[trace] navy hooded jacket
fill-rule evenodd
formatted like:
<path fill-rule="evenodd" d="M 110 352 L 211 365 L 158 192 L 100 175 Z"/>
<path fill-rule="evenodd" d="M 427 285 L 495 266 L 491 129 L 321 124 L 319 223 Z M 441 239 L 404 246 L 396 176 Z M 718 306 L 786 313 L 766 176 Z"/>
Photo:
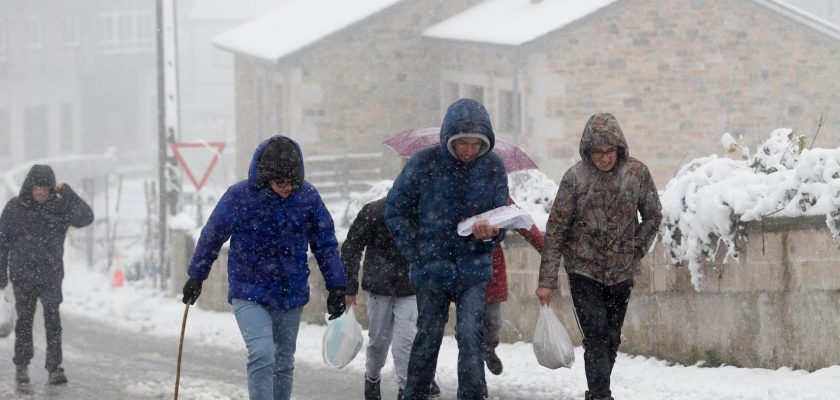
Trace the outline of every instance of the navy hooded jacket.
<path fill-rule="evenodd" d="M 223 244 L 231 238 L 228 256 L 228 301 L 234 298 L 248 299 L 275 309 L 290 309 L 304 306 L 309 301 L 307 246 L 311 247 L 325 281 L 327 289 L 344 289 L 347 285 L 344 270 L 340 259 L 333 221 L 318 192 L 309 182 L 305 181 L 286 198 L 280 197 L 267 185 L 260 187 L 258 183 L 258 162 L 265 147 L 273 141 L 283 139 L 294 143 L 294 149 L 301 155 L 300 147 L 290 139 L 277 135 L 263 141 L 256 149 L 250 164 L 248 178 L 231 186 L 218 202 L 202 232 L 188 270 L 189 278 L 205 280 Z M 300 177 L 304 176 L 302 157 L 297 157 L 300 161 Z"/>
<path fill-rule="evenodd" d="M 7 203 L 0 217 L 0 287 L 5 287 L 9 275 L 14 283 L 23 286 L 55 279 L 62 279 L 64 275 L 63 260 L 65 238 L 69 227 L 83 227 L 93 223 L 94 216 L 91 207 L 80 198 L 68 184 L 63 184 L 60 190 L 55 191 L 56 181 L 52 168 L 46 165 L 34 165 L 28 173 L 18 195 Z M 31 194 L 34 186 L 51 187 L 47 200 L 42 203 L 37 203 Z"/>
<path fill-rule="evenodd" d="M 495 246 L 505 235 L 504 229 L 492 241 L 484 242 L 471 235 L 462 238 L 457 232 L 457 224 L 462 220 L 507 204 L 508 195 L 507 176 L 501 159 L 491 151 L 495 140 L 488 113 L 480 103 L 469 99 L 462 99 L 449 106 L 440 131 L 440 143 L 417 153 L 410 160 L 396 180 L 386 199 L 385 219 L 398 247 L 410 264 L 410 280 L 417 288 L 450 289 L 466 288 L 489 280 L 492 274 L 492 253 Z M 481 137 L 486 146 L 483 154 L 470 163 L 463 163 L 450 152 L 448 144 L 455 135 L 465 135 L 469 137 Z"/>

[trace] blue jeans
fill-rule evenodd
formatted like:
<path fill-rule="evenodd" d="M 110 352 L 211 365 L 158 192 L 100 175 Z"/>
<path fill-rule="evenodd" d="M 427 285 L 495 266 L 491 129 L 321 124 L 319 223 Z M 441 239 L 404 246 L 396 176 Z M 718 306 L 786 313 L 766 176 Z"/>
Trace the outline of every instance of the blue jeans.
<path fill-rule="evenodd" d="M 458 288 L 451 290 L 439 290 L 419 287 L 416 291 L 418 309 L 417 334 L 414 340 L 408 367 L 408 377 L 403 399 L 412 400 L 427 400 L 430 385 L 435 375 L 437 360 L 448 315 L 450 302 L 456 302 L 456 338 L 459 350 L 458 359 L 458 400 L 483 400 L 483 389 L 485 385 L 484 368 L 483 319 L 486 300 L 486 282 L 466 288 Z"/>
<path fill-rule="evenodd" d="M 302 307 L 288 310 L 275 310 L 252 301 L 234 298 L 232 302 L 237 323 L 248 350 L 248 361 L 247 365 L 249 398 L 253 400 L 289 400 L 292 392 L 294 367 L 294 357 L 302 310 Z"/>

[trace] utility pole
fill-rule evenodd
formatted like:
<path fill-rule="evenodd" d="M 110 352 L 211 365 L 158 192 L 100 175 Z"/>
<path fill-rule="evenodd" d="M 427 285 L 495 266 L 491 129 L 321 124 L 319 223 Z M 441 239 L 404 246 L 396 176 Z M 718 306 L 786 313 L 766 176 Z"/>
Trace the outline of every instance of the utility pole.
<path fill-rule="evenodd" d="M 169 156 L 168 146 L 179 139 L 180 132 L 177 58 L 176 13 L 174 0 L 156 0 L 157 75 L 158 116 L 158 161 L 159 207 L 158 211 L 159 261 L 161 276 L 160 287 L 165 290 L 171 270 L 168 260 L 167 244 L 168 240 L 167 218 L 169 213 L 177 213 L 180 184 L 174 157 Z"/>
<path fill-rule="evenodd" d="M 161 288 L 165 288 L 168 274 L 164 269 L 166 261 L 166 251 L 167 215 L 168 211 L 166 175 L 165 171 L 167 157 L 166 116 L 165 81 L 165 67 L 163 5 L 163 0 L 156 0 L 157 83 L 157 93 L 158 107 L 157 111 L 158 131 L 158 165 L 159 203 L 158 210 L 159 262 L 161 281 Z"/>

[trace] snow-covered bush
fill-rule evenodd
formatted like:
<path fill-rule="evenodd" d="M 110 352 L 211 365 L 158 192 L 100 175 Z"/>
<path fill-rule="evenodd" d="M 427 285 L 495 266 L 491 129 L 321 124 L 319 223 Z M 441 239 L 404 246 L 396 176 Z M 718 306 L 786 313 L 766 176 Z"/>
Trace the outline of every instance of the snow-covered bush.
<path fill-rule="evenodd" d="M 696 288 L 702 275 L 701 262 L 713 259 L 722 244 L 728 249 L 723 261 L 738 260 L 737 240 L 745 222 L 771 217 L 789 217 L 825 215 L 827 225 L 836 239 L 840 231 L 840 149 L 805 149 L 805 137 L 787 129 L 776 129 L 748 160 L 734 160 L 712 156 L 695 159 L 683 166 L 661 194 L 664 218 L 660 231 L 662 242 L 672 260 L 688 264 Z"/>

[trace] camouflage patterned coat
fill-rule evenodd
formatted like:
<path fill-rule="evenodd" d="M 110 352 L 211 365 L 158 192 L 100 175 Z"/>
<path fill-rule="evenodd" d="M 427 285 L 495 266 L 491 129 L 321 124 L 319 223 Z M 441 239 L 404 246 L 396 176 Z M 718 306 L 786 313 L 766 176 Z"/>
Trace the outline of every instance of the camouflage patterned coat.
<path fill-rule="evenodd" d="M 539 276 L 539 287 L 556 289 L 559 269 L 562 258 L 567 272 L 582 275 L 609 286 L 619 283 L 632 277 L 640 272 L 640 260 L 650 247 L 656 235 L 662 216 L 658 193 L 648 169 L 642 162 L 630 157 L 626 140 L 615 118 L 610 114 L 595 114 L 590 118 L 582 135 L 579 151 L 582 158 L 564 174 L 549 216 Z M 614 144 L 617 149 L 617 162 L 609 172 L 602 172 L 591 162 L 590 153 L 593 142 Z M 642 222 L 638 222 L 637 211 L 641 216 Z"/>

